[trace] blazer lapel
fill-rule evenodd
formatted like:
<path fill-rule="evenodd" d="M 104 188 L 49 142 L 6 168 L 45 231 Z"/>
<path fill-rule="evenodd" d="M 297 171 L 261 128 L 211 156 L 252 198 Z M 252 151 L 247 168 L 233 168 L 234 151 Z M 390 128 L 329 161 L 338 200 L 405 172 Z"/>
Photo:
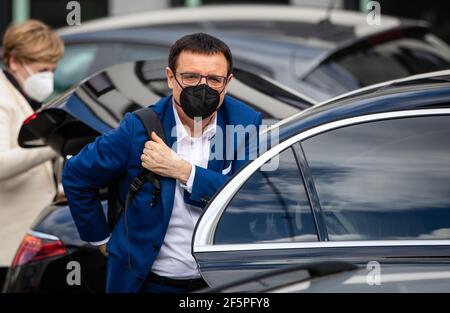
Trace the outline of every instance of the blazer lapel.
<path fill-rule="evenodd" d="M 225 140 L 226 134 L 224 110 L 222 106 L 217 112 L 217 127 L 216 136 L 220 131 L 222 135 L 222 143 L 215 143 L 218 145 L 222 144 L 222 153 L 217 153 L 217 148 L 211 143 L 210 151 L 210 155 L 216 154 L 217 157 L 209 159 L 207 169 L 217 172 L 221 173 L 223 168 L 226 157 L 226 149 L 225 151 L 226 145 Z M 214 139 L 218 139 L 218 136 L 211 141 L 214 142 Z M 216 151 L 213 151 L 214 148 Z"/>

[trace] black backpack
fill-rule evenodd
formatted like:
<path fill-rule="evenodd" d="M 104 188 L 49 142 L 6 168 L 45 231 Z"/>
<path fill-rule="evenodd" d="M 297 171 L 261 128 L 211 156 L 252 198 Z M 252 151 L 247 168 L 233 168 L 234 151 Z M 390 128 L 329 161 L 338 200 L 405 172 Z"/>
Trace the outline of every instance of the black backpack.
<path fill-rule="evenodd" d="M 154 187 L 153 195 L 151 205 L 151 206 L 155 206 L 160 196 L 160 184 L 158 175 L 146 169 L 142 169 L 138 175 L 134 179 L 130 185 L 127 195 L 124 208 L 122 209 L 119 198 L 119 190 L 118 185 L 116 182 L 109 185 L 108 190 L 108 222 L 111 233 L 112 232 L 122 212 L 125 212 L 125 220 L 126 218 L 126 212 L 131 201 L 145 182 L 149 180 L 151 181 Z M 151 107 L 145 107 L 134 112 L 140 119 L 146 129 L 147 133 L 150 139 L 153 131 L 161 138 L 165 141 L 164 131 L 160 119 Z M 125 224 L 127 235 L 128 237 L 128 226 L 127 220 Z"/>

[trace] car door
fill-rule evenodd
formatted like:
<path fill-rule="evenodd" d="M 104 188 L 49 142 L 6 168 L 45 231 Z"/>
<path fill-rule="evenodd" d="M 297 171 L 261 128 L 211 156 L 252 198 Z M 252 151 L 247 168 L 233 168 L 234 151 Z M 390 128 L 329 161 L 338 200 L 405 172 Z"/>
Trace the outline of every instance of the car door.
<path fill-rule="evenodd" d="M 211 214 L 214 210 L 206 209 L 198 224 L 194 237 L 194 254 L 198 262 L 199 268 L 203 276 L 211 286 L 223 283 L 247 276 L 263 270 L 271 269 L 286 265 L 294 261 L 289 250 L 277 248 L 294 243 L 304 243 L 319 242 L 317 227 L 303 179 L 299 167 L 299 160 L 296 154 L 298 149 L 295 144 L 284 149 L 262 164 L 257 160 L 243 170 L 249 175 L 245 180 L 234 181 L 234 183 L 242 184 L 237 192 L 228 198 L 227 192 L 236 187 L 225 186 L 215 199 L 227 202 L 222 213 L 218 214 Z M 215 228 L 207 244 L 200 238 L 207 233 L 210 227 Z"/>
<path fill-rule="evenodd" d="M 370 261 L 397 263 L 408 262 L 437 261 L 448 262 L 450 258 L 450 148 L 450 109 L 433 110 L 405 111 L 375 114 L 329 123 L 300 133 L 276 146 L 251 163 L 233 178 L 210 203 L 198 223 L 193 242 L 193 251 L 203 277 L 213 286 L 266 269 L 271 269 L 288 264 L 330 260 L 341 260 L 365 265 Z M 301 218 L 303 225 L 313 224 L 317 232 L 316 237 L 296 233 L 298 222 L 296 218 L 289 218 L 284 221 L 286 229 L 295 231 L 278 237 L 273 235 L 279 228 L 273 220 L 281 221 L 287 216 L 283 207 L 287 205 L 290 217 L 297 211 L 292 208 L 292 200 L 301 201 L 305 212 L 309 210 L 309 219 Z M 289 171 L 289 176 L 297 176 L 298 185 L 304 188 L 305 192 L 291 191 L 285 184 L 293 185 L 293 178 L 286 178 L 286 167 L 290 162 L 286 154 L 291 148 L 297 164 L 301 168 L 300 172 Z M 277 155 L 280 159 L 279 168 L 267 174 L 257 174 L 260 167 Z M 248 234 L 257 229 L 257 221 L 266 227 L 260 228 L 265 236 L 256 239 Z M 253 183 L 257 175 L 263 177 Z M 269 181 L 263 175 L 269 175 Z M 286 220 L 292 221 L 292 226 Z"/>

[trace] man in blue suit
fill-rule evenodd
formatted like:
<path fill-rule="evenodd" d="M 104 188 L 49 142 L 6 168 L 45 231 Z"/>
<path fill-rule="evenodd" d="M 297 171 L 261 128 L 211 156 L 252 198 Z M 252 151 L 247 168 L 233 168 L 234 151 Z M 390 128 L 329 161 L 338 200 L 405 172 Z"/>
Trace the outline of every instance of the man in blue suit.
<path fill-rule="evenodd" d="M 63 175 L 63 184 L 73 217 L 82 239 L 98 246 L 107 257 L 107 292 L 184 292 L 205 286 L 191 252 L 191 241 L 195 225 L 207 202 L 232 174 L 249 160 L 250 136 L 230 135 L 226 128 L 239 125 L 241 129 L 258 128 L 261 123 L 261 114 L 235 99 L 224 94 L 232 78 L 232 58 L 230 50 L 224 42 L 207 34 L 199 33 L 181 37 L 171 48 L 166 73 L 168 84 L 172 91 L 172 95 L 161 99 L 151 107 L 161 120 L 166 138 L 165 142 L 154 133 L 150 139 L 143 124 L 134 113 L 126 114 L 118 128 L 99 137 L 67 162 Z M 119 197 L 123 206 L 131 182 L 143 167 L 160 176 L 161 198 L 156 204 L 151 205 L 154 188 L 151 182 L 146 182 L 130 203 L 125 220 L 123 212 L 111 234 L 99 198 L 99 190 L 116 181 L 119 185 Z M 245 153 L 240 152 L 243 145 Z"/>

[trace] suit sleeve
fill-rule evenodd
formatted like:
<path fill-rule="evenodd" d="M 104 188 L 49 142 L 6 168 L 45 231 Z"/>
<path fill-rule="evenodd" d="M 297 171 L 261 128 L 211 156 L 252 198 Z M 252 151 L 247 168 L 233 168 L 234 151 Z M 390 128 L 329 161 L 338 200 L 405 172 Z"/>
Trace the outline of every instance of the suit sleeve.
<path fill-rule="evenodd" d="M 246 163 L 250 160 L 251 151 L 257 148 L 258 145 L 256 141 L 258 137 L 256 133 L 256 137 L 246 140 L 245 145 L 244 159 L 236 159 L 232 161 L 232 170 L 227 175 L 197 166 L 195 166 L 195 174 L 191 193 L 188 199 L 191 202 L 203 208 L 214 195 L 225 183 L 228 179 L 231 176 L 236 172 Z M 262 122 L 262 115 L 258 113 L 252 125 L 255 125 L 258 130 Z M 253 143 L 256 143 L 256 147 Z"/>
<path fill-rule="evenodd" d="M 108 224 L 100 201 L 99 190 L 108 186 L 110 182 L 125 172 L 132 138 L 133 128 L 133 119 L 132 114 L 127 113 L 118 128 L 108 132 L 98 138 L 92 143 L 86 146 L 80 153 L 68 160 L 63 173 L 63 184 L 65 193 L 68 200 L 71 212 L 82 240 L 90 242 L 95 242 L 102 241 L 110 235 Z"/>

